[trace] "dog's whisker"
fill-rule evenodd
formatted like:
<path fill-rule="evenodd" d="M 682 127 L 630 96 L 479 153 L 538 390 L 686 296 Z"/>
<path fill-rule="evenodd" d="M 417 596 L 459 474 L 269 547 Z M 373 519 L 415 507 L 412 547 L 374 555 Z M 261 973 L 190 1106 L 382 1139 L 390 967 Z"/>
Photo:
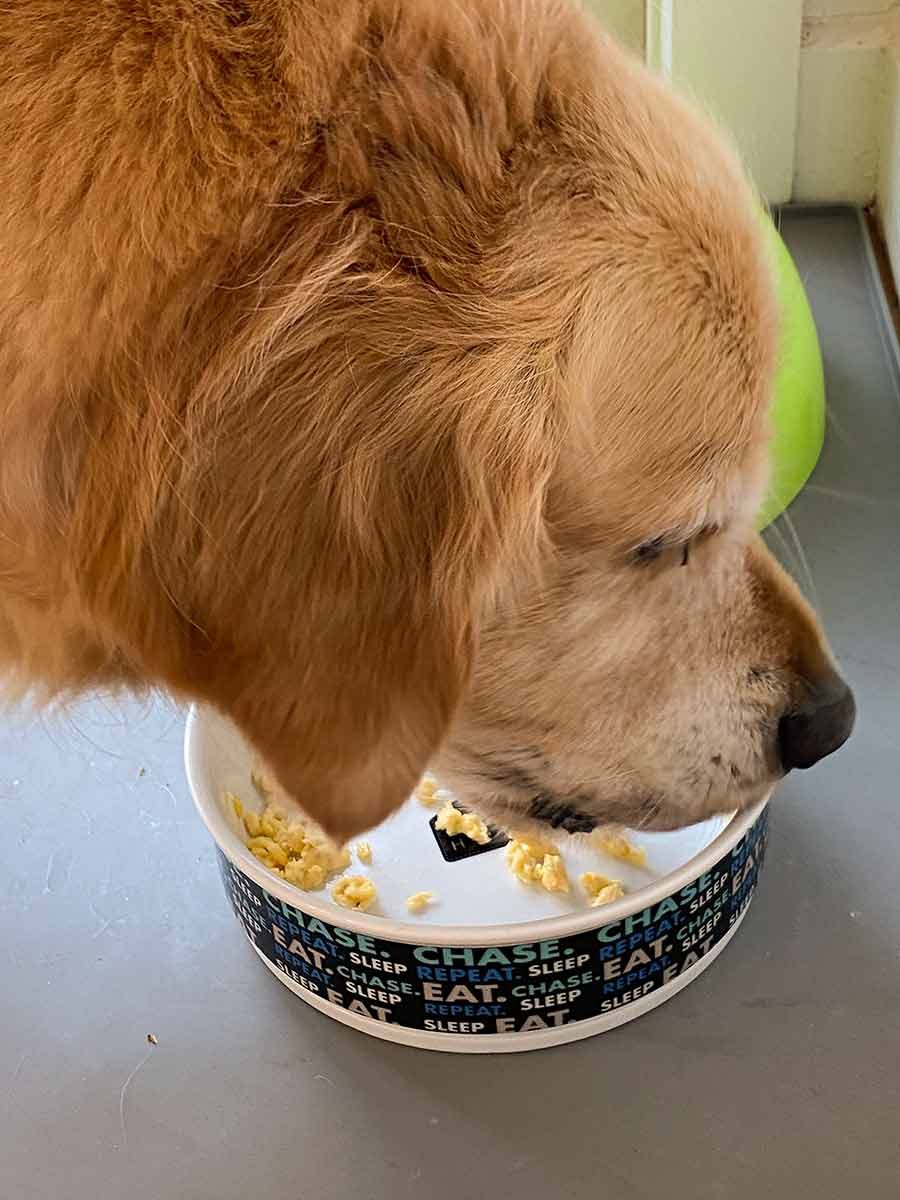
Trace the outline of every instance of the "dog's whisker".
<path fill-rule="evenodd" d="M 817 611 L 821 611 L 821 606 L 816 585 L 808 559 L 794 524 L 789 514 L 785 512 L 783 516 L 784 523 L 789 533 L 801 567 L 806 577 L 813 603 Z"/>
<path fill-rule="evenodd" d="M 827 423 L 830 429 L 845 448 L 855 452 L 855 447 L 848 433 L 836 415 L 832 406 L 827 403 L 825 413 Z"/>
<path fill-rule="evenodd" d="M 793 562 L 793 573 L 799 577 L 798 582 L 803 584 L 814 607 L 819 611 L 818 593 L 808 560 L 794 526 L 787 514 L 783 513 L 780 518 L 769 526 L 767 532 L 777 539 L 782 551 L 783 560 L 790 570 Z M 790 541 L 785 535 L 781 527 L 782 521 L 791 534 Z"/>
<path fill-rule="evenodd" d="M 805 487 L 806 492 L 820 495 L 852 504 L 859 504 L 873 507 L 893 509 L 900 509 L 900 502 L 886 497 L 882 498 L 871 494 L 809 483 Z"/>

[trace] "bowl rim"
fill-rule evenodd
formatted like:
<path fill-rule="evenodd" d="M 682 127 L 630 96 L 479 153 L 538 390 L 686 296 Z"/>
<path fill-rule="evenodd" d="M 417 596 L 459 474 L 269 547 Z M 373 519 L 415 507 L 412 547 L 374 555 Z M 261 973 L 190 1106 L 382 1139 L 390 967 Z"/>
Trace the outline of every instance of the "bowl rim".
<path fill-rule="evenodd" d="M 229 825 L 218 797 L 207 794 L 200 784 L 198 746 L 203 735 L 207 706 L 192 704 L 188 712 L 183 745 L 185 773 L 194 805 L 217 847 L 235 867 L 264 890 L 292 908 L 331 927 L 403 944 L 470 947 L 502 946 L 554 940 L 602 928 L 664 901 L 711 869 L 752 828 L 770 800 L 774 788 L 750 808 L 731 814 L 722 830 L 701 851 L 678 869 L 598 910 L 590 909 L 557 917 L 543 917 L 532 921 L 489 925 L 436 924 L 419 925 L 357 910 L 339 910 L 315 900 L 315 894 L 291 885 L 266 869 L 249 851 Z"/>

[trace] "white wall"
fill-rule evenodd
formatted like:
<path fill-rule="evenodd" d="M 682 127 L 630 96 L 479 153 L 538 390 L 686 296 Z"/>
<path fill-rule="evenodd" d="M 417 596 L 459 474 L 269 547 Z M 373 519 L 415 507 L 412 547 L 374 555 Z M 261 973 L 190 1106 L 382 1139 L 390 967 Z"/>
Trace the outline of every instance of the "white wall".
<path fill-rule="evenodd" d="M 846 201 L 867 203 L 875 193 L 878 178 L 880 133 L 887 60 L 883 51 L 875 49 L 840 51 L 808 49 L 801 54 L 796 145 L 792 194 L 796 201 Z"/>
<path fill-rule="evenodd" d="M 674 0 L 672 7 L 672 80 L 694 94 L 735 138 L 750 174 L 763 194 L 772 204 L 788 200 L 792 188 L 802 0 Z"/>
<path fill-rule="evenodd" d="M 877 192 L 881 221 L 891 260 L 895 280 L 900 280 L 900 65 L 891 57 L 886 70 L 885 99 L 882 130 L 880 167 Z"/>
<path fill-rule="evenodd" d="M 804 11 L 810 43 L 801 51 L 796 150 L 792 198 L 799 201 L 848 201 L 867 204 L 872 198 L 878 185 L 882 116 L 889 64 L 888 56 L 877 46 L 865 48 L 882 37 L 894 5 L 887 0 L 806 0 Z"/>
<path fill-rule="evenodd" d="M 673 79 L 692 90 L 732 130 L 752 176 L 769 202 L 803 201 L 868 203 L 878 185 L 883 106 L 889 56 L 880 48 L 890 33 L 895 12 L 900 20 L 899 0 L 670 0 L 674 32 L 672 53 Z"/>
<path fill-rule="evenodd" d="M 605 28 L 638 53 L 643 53 L 644 45 L 644 0 L 584 0 L 585 7 L 594 12 Z"/>
<path fill-rule="evenodd" d="M 900 95 L 893 51 L 900 51 L 900 0 L 583 0 L 610 30 L 639 52 L 643 48 L 651 64 L 668 69 L 676 83 L 695 96 L 733 136 L 755 181 L 770 202 L 799 201 L 868 203 L 877 192 L 884 210 L 897 213 L 896 245 L 900 255 Z"/>

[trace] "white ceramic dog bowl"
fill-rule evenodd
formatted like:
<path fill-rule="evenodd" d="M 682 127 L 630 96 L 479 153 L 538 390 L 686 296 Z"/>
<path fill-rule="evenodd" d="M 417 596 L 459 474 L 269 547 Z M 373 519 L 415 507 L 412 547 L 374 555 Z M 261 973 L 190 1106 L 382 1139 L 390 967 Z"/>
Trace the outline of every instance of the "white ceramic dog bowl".
<path fill-rule="evenodd" d="M 492 1052 L 540 1048 L 598 1034 L 642 1015 L 676 994 L 710 965 L 735 934 L 755 890 L 766 847 L 767 819 L 765 803 L 732 818 L 717 818 L 675 833 L 634 835 L 631 840 L 647 849 L 646 870 L 610 860 L 584 842 L 564 838 L 561 847 L 573 888 L 568 897 L 519 883 L 506 869 L 501 838 L 487 847 L 434 832 L 434 813 L 414 799 L 366 838 L 374 852 L 369 867 L 354 861 L 348 872 L 372 877 L 379 901 L 369 912 L 349 911 L 333 903 L 329 890 L 303 892 L 267 870 L 245 847 L 221 800 L 226 790 L 238 795 L 247 807 L 262 807 L 250 782 L 251 752 L 234 727 L 211 710 L 192 711 L 184 740 L 188 782 L 200 813 L 218 848 L 223 883 L 233 908 L 261 960 L 285 986 L 315 1008 L 359 1030 L 408 1045 L 449 1051 Z M 615 903 L 591 909 L 574 880 L 587 869 L 622 880 L 629 894 Z M 417 916 L 407 912 L 406 897 L 424 889 L 433 893 L 436 901 Z"/>

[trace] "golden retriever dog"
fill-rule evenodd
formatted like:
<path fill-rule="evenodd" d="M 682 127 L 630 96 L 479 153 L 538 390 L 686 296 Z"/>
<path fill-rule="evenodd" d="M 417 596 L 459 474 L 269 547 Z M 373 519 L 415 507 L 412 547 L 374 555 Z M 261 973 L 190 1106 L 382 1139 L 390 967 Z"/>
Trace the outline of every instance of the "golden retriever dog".
<path fill-rule="evenodd" d="M 814 615 L 752 530 L 766 484 L 769 399 L 779 342 L 776 302 L 756 201 L 735 157 L 705 120 L 563 0 L 16 0 L 0 17 L 0 662 L 12 688 L 45 701 L 96 687 L 155 687 L 212 705 L 235 720 L 289 794 L 336 836 L 374 826 L 405 798 L 428 763 L 468 802 L 506 824 L 534 818 L 575 832 L 603 822 L 667 829 L 752 803 L 791 767 L 807 767 L 843 743 L 853 723 L 853 697 L 837 674 Z"/>

